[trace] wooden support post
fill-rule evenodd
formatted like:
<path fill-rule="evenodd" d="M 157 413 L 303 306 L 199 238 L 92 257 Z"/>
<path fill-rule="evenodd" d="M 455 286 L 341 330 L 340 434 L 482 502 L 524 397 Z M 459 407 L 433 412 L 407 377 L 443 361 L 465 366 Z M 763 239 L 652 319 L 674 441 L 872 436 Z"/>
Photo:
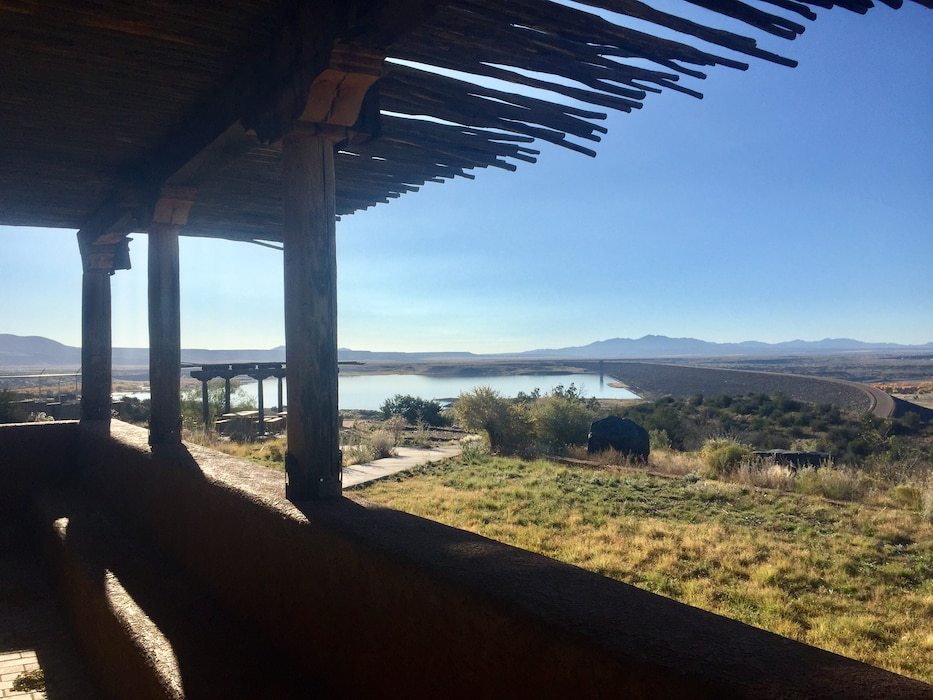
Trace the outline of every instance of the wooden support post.
<path fill-rule="evenodd" d="M 111 293 L 109 269 L 93 269 L 86 263 L 82 281 L 82 330 L 81 367 L 82 379 L 80 418 L 83 425 L 91 425 L 108 432 L 111 415 L 112 365 L 111 326 Z"/>
<path fill-rule="evenodd" d="M 194 190 L 182 188 L 163 188 L 162 195 L 155 205 L 152 221 L 149 226 L 148 291 L 149 320 L 151 408 L 149 444 L 154 448 L 173 448 L 181 445 L 182 425 L 180 396 L 181 362 L 179 248 L 179 231 L 186 222 L 194 196 Z"/>
<path fill-rule="evenodd" d="M 153 222 L 149 228 L 149 285 L 148 292 L 149 314 L 151 412 L 149 442 L 152 447 L 180 445 L 182 424 L 180 398 L 181 367 L 179 250 L 178 225 Z"/>
<path fill-rule="evenodd" d="M 264 379 L 260 378 L 258 381 L 257 393 L 258 413 L 258 420 L 257 433 L 261 436 L 265 434 L 264 421 L 264 389 L 263 385 Z"/>
<path fill-rule="evenodd" d="M 129 240 L 121 231 L 111 231 L 102 236 L 91 235 L 79 231 L 78 240 L 83 266 L 82 291 L 82 382 L 80 416 L 82 425 L 104 433 L 109 433 L 112 404 L 112 364 L 111 293 L 110 278 L 117 269 L 130 269 Z"/>
<path fill-rule="evenodd" d="M 341 462 L 338 427 L 336 252 L 334 144 L 313 130 L 298 127 L 283 138 L 283 184 L 284 210 L 283 227 L 287 400 L 288 405 L 286 470 L 287 476 L 286 496 L 293 501 L 317 500 L 341 496 Z"/>
<path fill-rule="evenodd" d="M 205 431 L 210 429 L 209 398 L 208 380 L 202 380 L 202 412 Z"/>

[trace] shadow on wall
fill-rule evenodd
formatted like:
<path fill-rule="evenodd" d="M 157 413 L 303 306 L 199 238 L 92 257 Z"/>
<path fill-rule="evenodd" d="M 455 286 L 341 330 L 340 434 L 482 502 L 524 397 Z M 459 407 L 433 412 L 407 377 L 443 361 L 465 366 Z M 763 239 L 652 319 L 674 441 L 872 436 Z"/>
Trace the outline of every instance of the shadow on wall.
<path fill-rule="evenodd" d="M 197 624 L 193 638 L 155 602 L 152 580 L 168 578 L 169 597 L 210 600 L 216 616 L 247 632 L 250 641 L 284 660 L 283 678 L 331 689 L 336 697 L 403 692 L 415 697 L 531 696 L 634 697 L 838 697 L 842 688 L 846 698 L 931 697 L 929 686 L 744 625 L 582 570 L 466 532 L 352 498 L 298 505 L 285 501 L 282 474 L 192 445 L 188 449 L 197 469 L 148 450 L 146 430 L 114 422 L 111 439 L 71 431 L 59 437 L 80 449 L 81 467 L 44 517 L 59 520 L 62 506 L 75 513 L 72 534 L 60 541 L 93 549 L 100 530 L 127 534 L 128 544 L 114 546 L 89 576 L 88 596 L 108 590 L 108 570 L 166 638 L 177 659 L 179 676 L 186 685 L 194 682 L 195 667 L 223 669 L 226 652 L 213 657 L 215 664 L 194 660 L 198 647 L 211 649 L 210 624 Z M 165 576 L 139 575 L 134 561 L 141 556 Z M 36 480 L 23 495 L 33 500 L 49 489 Z M 104 671 L 116 673 L 110 650 L 97 661 Z M 110 524 L 101 526 L 81 509 L 83 503 Z M 58 469 L 43 460 L 40 471 Z M 10 439 L 0 428 L 0 447 Z M 20 431 L 17 439 L 34 440 Z"/>

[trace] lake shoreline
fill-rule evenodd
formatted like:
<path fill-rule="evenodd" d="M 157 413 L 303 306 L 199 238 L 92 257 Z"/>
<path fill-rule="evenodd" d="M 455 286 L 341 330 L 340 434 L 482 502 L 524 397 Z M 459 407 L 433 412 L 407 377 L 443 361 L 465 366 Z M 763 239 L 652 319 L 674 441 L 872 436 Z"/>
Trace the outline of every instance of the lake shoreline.
<path fill-rule="evenodd" d="M 598 374 L 588 362 L 536 360 L 476 360 L 466 361 L 462 360 L 411 362 L 380 361 L 361 364 L 341 364 L 339 370 L 341 374 L 346 376 L 367 375 L 417 375 L 441 377 L 461 377 L 465 378 L 480 377 L 535 375 L 561 375 L 574 374 L 589 375 Z"/>

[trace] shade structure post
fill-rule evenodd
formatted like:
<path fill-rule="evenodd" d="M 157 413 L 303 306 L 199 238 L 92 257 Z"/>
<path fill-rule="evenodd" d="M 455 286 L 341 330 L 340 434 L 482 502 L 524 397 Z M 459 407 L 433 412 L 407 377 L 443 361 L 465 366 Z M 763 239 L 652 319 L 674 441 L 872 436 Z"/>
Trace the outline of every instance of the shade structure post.
<path fill-rule="evenodd" d="M 277 410 L 281 413 L 284 409 L 284 393 L 283 380 L 285 376 L 285 369 L 280 367 L 281 368 L 276 369 L 273 375 L 277 378 Z"/>
<path fill-rule="evenodd" d="M 263 380 L 261 377 L 257 382 L 257 398 L 258 418 L 257 431 L 259 436 L 263 436 L 265 433 L 264 418 L 264 393 Z"/>
<path fill-rule="evenodd" d="M 81 391 L 80 418 L 82 425 L 91 426 L 108 431 L 111 416 L 112 362 L 111 300 L 110 270 L 98 269 L 85 265 L 82 281 L 82 306 Z"/>
<path fill-rule="evenodd" d="M 209 395 L 208 380 L 202 380 L 202 414 L 205 431 L 209 431 L 210 427 Z"/>
<path fill-rule="evenodd" d="M 80 414 L 82 427 L 109 434 L 112 405 L 112 308 L 110 277 L 118 270 L 127 270 L 131 268 L 129 252 L 130 239 L 120 231 L 95 232 L 81 230 L 78 234 L 78 242 L 82 260 L 82 321 L 81 372 L 82 380 Z"/>
<path fill-rule="evenodd" d="M 180 397 L 181 359 L 179 249 L 179 225 L 154 222 L 149 226 L 149 282 L 148 293 L 149 315 L 151 408 L 149 444 L 154 447 L 181 445 L 182 425 Z"/>
<path fill-rule="evenodd" d="M 164 187 L 154 206 L 152 220 L 148 228 L 149 249 L 148 264 L 148 292 L 151 406 L 149 443 L 154 448 L 173 448 L 181 445 L 182 426 L 180 392 L 181 372 L 181 345 L 179 247 L 179 231 L 186 224 L 195 193 L 194 188 Z"/>
<path fill-rule="evenodd" d="M 318 500 L 339 497 L 341 493 L 341 455 L 339 446 L 337 356 L 336 217 L 333 143 L 316 131 L 298 127 L 283 137 L 283 227 L 287 399 L 288 408 L 286 470 L 286 495 L 291 501 Z"/>

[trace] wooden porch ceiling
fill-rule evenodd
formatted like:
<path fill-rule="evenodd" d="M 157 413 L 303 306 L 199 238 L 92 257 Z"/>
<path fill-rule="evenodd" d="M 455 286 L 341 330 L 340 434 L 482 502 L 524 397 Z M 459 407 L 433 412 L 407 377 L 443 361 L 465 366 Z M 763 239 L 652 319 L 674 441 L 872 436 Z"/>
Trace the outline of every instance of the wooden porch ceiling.
<path fill-rule="evenodd" d="M 680 76 L 703 77 L 710 66 L 744 69 L 751 58 L 793 66 L 793 62 L 759 48 L 754 37 L 765 33 L 793 40 L 816 15 L 812 8 L 838 6 L 864 14 L 872 0 L 767 0 L 755 6 L 736 0 L 683 0 L 682 5 L 707 8 L 708 24 L 699 24 L 636 0 L 582 0 L 574 7 L 547 0 L 221 0 L 194 4 L 183 0 L 99 1 L 65 4 L 51 0 L 0 0 L 0 224 L 82 228 L 92 239 L 146 228 L 153 203 L 164 184 L 198 189 L 183 234 L 246 240 L 281 240 L 280 136 L 307 107 L 314 83 L 338 56 L 385 56 L 355 124 L 346 130 L 336 158 L 338 214 L 349 214 L 418 189 L 423 183 L 465 176 L 479 167 L 515 168 L 516 162 L 535 162 L 537 141 L 546 141 L 592 155 L 606 110 L 638 110 L 648 94 L 666 89 L 696 94 L 679 83 Z M 540 90 L 536 99 L 476 84 L 474 78 L 493 78 Z M 626 16 L 649 23 L 655 30 L 625 28 Z M 620 14 L 612 21 L 582 9 L 583 5 Z M 445 77 L 431 68 L 460 72 L 461 78 Z M 932 8 L 933 0 L 913 0 Z M 722 27 L 744 27 L 741 34 Z"/>

